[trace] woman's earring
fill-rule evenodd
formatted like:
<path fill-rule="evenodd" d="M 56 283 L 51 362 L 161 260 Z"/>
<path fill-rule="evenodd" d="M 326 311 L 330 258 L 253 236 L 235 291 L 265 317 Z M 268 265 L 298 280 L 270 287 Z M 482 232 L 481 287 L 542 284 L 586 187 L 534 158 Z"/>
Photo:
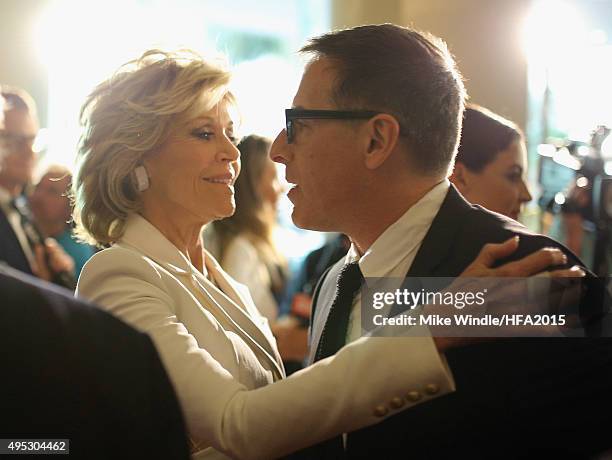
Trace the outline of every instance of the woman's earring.
<path fill-rule="evenodd" d="M 134 170 L 136 181 L 137 189 L 140 193 L 148 189 L 150 185 L 149 178 L 147 171 L 144 166 L 140 165 L 142 166 L 137 166 Z"/>

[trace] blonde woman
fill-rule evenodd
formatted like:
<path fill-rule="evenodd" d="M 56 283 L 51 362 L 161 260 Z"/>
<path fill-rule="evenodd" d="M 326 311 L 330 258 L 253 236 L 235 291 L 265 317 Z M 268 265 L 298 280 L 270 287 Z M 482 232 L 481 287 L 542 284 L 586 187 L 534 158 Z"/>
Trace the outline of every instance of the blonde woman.
<path fill-rule="evenodd" d="M 91 258 L 82 271 L 77 292 L 152 337 L 178 395 L 191 438 L 193 458 L 273 458 L 337 435 L 373 424 L 400 411 L 453 390 L 453 381 L 435 344 L 442 350 L 447 341 L 435 342 L 429 338 L 361 339 L 343 348 L 336 354 L 287 379 L 268 322 L 260 315 L 247 290 L 228 276 L 201 246 L 199 236 L 203 225 L 234 213 L 234 183 L 241 167 L 230 113 L 236 102 L 228 88 L 230 75 L 222 65 L 187 52 L 172 54 L 150 50 L 98 86 L 85 102 L 81 115 L 85 128 L 79 152 L 79 164 L 74 183 L 76 197 L 75 218 L 82 234 L 99 245 L 111 245 Z M 500 250 L 512 249 L 513 241 Z M 485 264 L 474 265 L 482 271 Z"/>

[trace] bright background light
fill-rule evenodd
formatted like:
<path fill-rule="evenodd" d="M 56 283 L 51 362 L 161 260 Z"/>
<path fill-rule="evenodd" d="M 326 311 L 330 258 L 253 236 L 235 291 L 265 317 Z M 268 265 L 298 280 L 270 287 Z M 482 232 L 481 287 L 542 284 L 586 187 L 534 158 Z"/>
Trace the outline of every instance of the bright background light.
<path fill-rule="evenodd" d="M 566 136 L 574 140 L 588 141 L 590 133 L 598 125 L 612 126 L 612 86 L 609 79 L 612 74 L 612 46 L 608 42 L 607 32 L 593 24 L 593 11 L 589 21 L 584 10 L 586 3 L 577 1 L 549 0 L 534 1 L 523 28 L 523 49 L 528 59 L 531 81 L 530 87 L 532 99 L 537 99 L 546 93 L 545 108 L 532 110 L 532 116 L 547 116 L 548 135 Z M 545 139 L 533 139 L 539 143 Z"/>
<path fill-rule="evenodd" d="M 242 133 L 254 132 L 271 138 L 282 126 L 283 109 L 289 105 L 301 73 L 301 64 L 295 53 L 309 35 L 322 32 L 327 27 L 323 18 L 318 25 L 308 18 L 314 15 L 324 18 L 323 8 L 303 17 L 301 9 L 281 1 L 267 1 L 266 14 L 258 13 L 260 6 L 247 2 L 242 5 L 236 3 L 231 12 L 218 1 L 184 1 L 171 2 L 127 0 L 106 2 L 98 8 L 92 7 L 92 3 L 72 0 L 51 1 L 34 28 L 38 53 L 48 70 L 49 80 L 49 106 L 48 110 L 49 146 L 47 160 L 72 166 L 79 134 L 78 113 L 83 101 L 96 84 L 107 78 L 122 64 L 139 56 L 144 50 L 155 47 L 170 49 L 185 47 L 193 49 L 208 57 L 225 51 L 233 65 L 235 91 L 239 99 L 244 122 Z M 259 35 L 263 38 L 256 55 L 250 58 L 248 50 L 240 49 L 238 53 L 232 53 L 232 36 L 244 42 Z M 270 15 L 268 11 L 274 11 L 275 4 L 279 15 Z M 319 1 L 322 7 L 327 3 Z"/>
<path fill-rule="evenodd" d="M 581 48 L 585 43 L 586 33 L 584 22 L 580 11 L 571 3 L 561 0 L 535 0 L 523 27 L 523 49 L 529 60 L 553 60 L 563 56 L 566 51 L 577 48 Z"/>
<path fill-rule="evenodd" d="M 179 0 L 171 2 L 159 0 L 111 0 L 101 3 L 72 0 L 51 0 L 33 27 L 38 57 L 48 70 L 48 116 L 45 140 L 48 149 L 39 166 L 40 171 L 50 164 L 61 164 L 73 169 L 80 130 L 78 116 L 82 104 L 95 85 L 107 78 L 122 64 L 139 56 L 148 48 L 174 49 L 184 47 L 193 49 L 205 56 L 213 56 L 221 52 L 227 56 L 234 74 L 233 89 L 238 99 L 243 123 L 239 133 L 245 135 L 254 133 L 272 138 L 283 128 L 285 108 L 290 106 L 301 75 L 302 63 L 296 52 L 309 37 L 329 30 L 329 0 L 264 0 L 257 2 L 233 0 L 231 9 L 221 0 Z M 321 233 L 303 232 L 293 226 L 290 218 L 291 204 L 284 196 L 280 203 L 280 220 L 282 225 L 276 240 L 280 250 L 296 264 L 309 251 L 320 245 L 325 237 Z M 280 171 L 280 177 L 284 179 L 284 171 Z"/>
<path fill-rule="evenodd" d="M 574 178 L 573 170 L 580 169 L 580 161 L 568 153 L 568 149 L 561 149 L 553 154 L 554 163 L 536 153 L 538 144 L 551 143 L 557 146 L 587 144 L 577 147 L 578 157 L 584 157 L 593 154 L 588 146 L 592 131 L 600 125 L 612 126 L 612 86 L 609 79 L 612 74 L 612 45 L 609 41 L 612 31 L 611 5 L 608 1 L 588 0 L 534 0 L 522 31 L 522 47 L 528 63 L 528 111 L 527 136 L 530 151 L 529 170 L 530 181 L 535 196 L 540 197 L 530 205 L 531 214 L 540 221 L 525 222 L 532 228 L 542 230 L 544 226 L 540 210 L 548 208 L 551 198 L 559 205 L 564 201 L 563 193 L 557 192 L 571 186 Z M 585 223 L 585 235 L 580 256 L 590 265 L 594 259 L 594 226 Z M 564 228 L 561 219 L 557 217 L 548 231 L 552 237 L 561 241 L 565 241 Z M 606 174 L 612 174 L 612 162 L 605 162 L 604 169 Z"/>

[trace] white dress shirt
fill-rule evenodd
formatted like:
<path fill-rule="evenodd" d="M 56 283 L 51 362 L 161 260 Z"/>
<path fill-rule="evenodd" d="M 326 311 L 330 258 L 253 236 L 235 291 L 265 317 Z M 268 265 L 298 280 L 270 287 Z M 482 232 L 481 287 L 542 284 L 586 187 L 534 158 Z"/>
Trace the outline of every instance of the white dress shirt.
<path fill-rule="evenodd" d="M 445 198 L 451 184 L 446 178 L 433 188 L 407 211 L 395 222 L 387 228 L 362 256 L 356 246 L 352 245 L 346 257 L 346 263 L 358 261 L 362 274 L 366 278 L 404 278 L 411 266 L 424 238 L 427 233 Z M 354 301 L 349 319 L 347 334 L 347 344 L 362 336 L 361 325 L 361 296 L 359 293 Z"/>

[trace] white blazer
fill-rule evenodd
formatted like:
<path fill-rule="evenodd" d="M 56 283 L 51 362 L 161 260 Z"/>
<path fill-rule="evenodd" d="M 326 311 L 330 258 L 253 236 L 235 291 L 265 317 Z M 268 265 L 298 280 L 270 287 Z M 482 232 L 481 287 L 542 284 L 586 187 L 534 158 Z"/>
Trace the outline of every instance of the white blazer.
<path fill-rule="evenodd" d="M 206 267 L 220 290 L 204 276 L 152 225 L 138 214 L 128 219 L 124 236 L 112 247 L 93 256 L 83 269 L 76 294 L 96 303 L 133 326 L 151 335 L 177 393 L 188 427 L 194 458 L 274 458 L 324 440 L 344 432 L 353 431 L 378 422 L 399 411 L 454 390 L 453 381 L 431 340 L 416 337 L 386 338 L 362 338 L 344 347 L 339 353 L 285 379 L 281 360 L 266 320 L 258 312 L 244 287 L 229 278 L 209 254 L 205 255 Z M 414 398 L 415 391 L 423 396 Z"/>

